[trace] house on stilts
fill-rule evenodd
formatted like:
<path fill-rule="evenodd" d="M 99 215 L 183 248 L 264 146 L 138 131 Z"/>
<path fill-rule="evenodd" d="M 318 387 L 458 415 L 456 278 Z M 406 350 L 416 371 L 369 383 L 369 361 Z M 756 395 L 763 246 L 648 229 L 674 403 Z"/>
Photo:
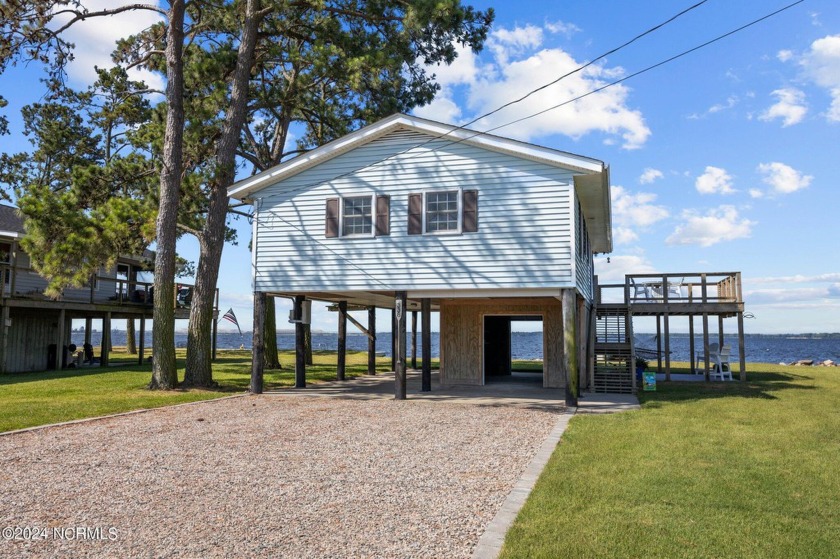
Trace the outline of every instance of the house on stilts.
<path fill-rule="evenodd" d="M 511 324 L 522 319 L 543 321 L 543 387 L 565 390 L 567 401 L 575 401 L 580 391 L 596 389 L 597 293 L 592 256 L 612 251 L 609 166 L 596 159 L 401 114 L 396 114 L 239 182 L 229 189 L 230 196 L 253 206 L 252 258 L 255 323 L 253 391 L 262 391 L 261 333 L 267 297 L 292 297 L 299 341 L 308 301 L 330 302 L 339 312 L 338 378 L 343 378 L 343 338 L 349 309 L 367 309 L 367 326 L 351 318 L 372 340 L 376 337 L 375 308 L 392 308 L 397 398 L 405 398 L 406 316 L 419 310 L 424 326 L 422 390 L 430 389 L 428 336 L 430 312 L 440 313 L 440 381 L 442 385 L 482 385 L 509 374 Z M 632 350 L 622 357 L 627 365 L 622 391 L 633 391 Z M 297 386 L 305 386 L 302 341 L 298 345 Z M 375 374 L 375 347 L 369 342 L 369 372 Z"/>
<path fill-rule="evenodd" d="M 138 280 L 138 274 L 152 269 L 155 254 L 147 250 L 141 255 L 120 255 L 111 269 L 101 269 L 93 276 L 85 287 L 65 289 L 59 298 L 50 298 L 44 294 L 48 281 L 32 268 L 29 256 L 21 249 L 20 242 L 26 233 L 23 219 L 14 207 L 0 204 L 0 273 L 2 284 L 0 292 L 0 373 L 11 373 L 60 369 L 72 365 L 99 363 L 102 367 L 109 364 L 110 335 L 113 321 L 128 320 L 139 322 L 138 362 L 143 363 L 146 338 L 146 320 L 153 318 L 153 283 Z M 79 355 L 70 352 L 73 319 L 85 321 L 84 341 L 77 349 Z M 84 355 L 83 346 L 91 342 L 93 320 L 101 320 L 102 332 L 100 347 L 92 352 L 97 356 Z M 189 311 L 187 305 L 183 304 L 174 310 L 176 318 L 187 319 Z M 178 284 L 181 291 L 190 289 L 186 284 Z M 218 293 L 214 313 L 218 313 Z"/>

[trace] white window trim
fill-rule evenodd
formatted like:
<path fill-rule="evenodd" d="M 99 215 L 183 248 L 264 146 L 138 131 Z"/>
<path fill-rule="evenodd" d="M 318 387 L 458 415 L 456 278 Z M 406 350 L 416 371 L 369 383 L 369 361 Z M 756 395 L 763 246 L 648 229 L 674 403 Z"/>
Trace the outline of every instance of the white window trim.
<path fill-rule="evenodd" d="M 339 197 L 339 225 L 338 238 L 371 238 L 375 237 L 376 229 L 376 194 L 358 194 L 356 195 L 345 195 Z M 344 220 L 345 216 L 344 209 L 344 203 L 345 199 L 356 198 L 364 198 L 368 196 L 371 200 L 371 229 L 370 233 L 344 235 Z"/>
<path fill-rule="evenodd" d="M 422 209 L 422 235 L 458 235 L 462 234 L 463 222 L 463 192 L 461 187 L 456 189 L 436 189 L 423 192 Z M 427 225 L 426 221 L 427 213 L 427 194 L 451 193 L 452 192 L 457 192 L 457 230 L 434 231 L 432 232 L 427 231 Z"/>

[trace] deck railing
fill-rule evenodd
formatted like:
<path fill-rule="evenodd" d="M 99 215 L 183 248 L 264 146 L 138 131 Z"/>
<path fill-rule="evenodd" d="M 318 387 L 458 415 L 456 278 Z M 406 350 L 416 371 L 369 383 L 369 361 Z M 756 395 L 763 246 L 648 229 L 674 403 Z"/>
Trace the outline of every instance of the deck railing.
<path fill-rule="evenodd" d="M 154 283 L 98 275 L 92 276 L 87 286 L 80 288 L 67 288 L 60 297 L 54 299 L 43 294 L 47 281 L 33 269 L 13 266 L 7 263 L 0 263 L 0 297 L 5 303 L 6 299 L 50 300 L 79 303 L 145 306 L 152 307 L 154 298 Z M 193 284 L 177 282 L 175 286 L 174 300 L 176 308 L 188 308 L 191 304 Z M 218 310 L 219 292 L 217 287 L 214 299 L 214 310 Z"/>
<path fill-rule="evenodd" d="M 596 304 L 621 303 L 628 305 L 662 304 L 675 303 L 703 304 L 712 303 L 742 303 L 741 272 L 717 272 L 709 273 L 626 274 L 624 284 L 598 284 L 596 291 Z"/>

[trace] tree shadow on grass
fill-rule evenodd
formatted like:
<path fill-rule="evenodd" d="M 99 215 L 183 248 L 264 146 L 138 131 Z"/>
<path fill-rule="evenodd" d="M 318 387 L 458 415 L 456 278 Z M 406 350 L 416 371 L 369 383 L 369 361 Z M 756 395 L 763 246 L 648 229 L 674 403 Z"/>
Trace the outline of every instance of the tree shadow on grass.
<path fill-rule="evenodd" d="M 777 392 L 784 390 L 814 390 L 815 386 L 806 383 L 814 380 L 814 376 L 784 372 L 748 372 L 747 381 L 743 383 L 737 380 L 730 382 L 681 382 L 677 381 L 665 382 L 657 382 L 657 388 L 655 392 L 639 392 L 639 398 L 642 405 L 647 408 L 657 408 L 668 402 L 679 402 L 726 398 L 752 398 L 772 400 L 778 399 Z"/>

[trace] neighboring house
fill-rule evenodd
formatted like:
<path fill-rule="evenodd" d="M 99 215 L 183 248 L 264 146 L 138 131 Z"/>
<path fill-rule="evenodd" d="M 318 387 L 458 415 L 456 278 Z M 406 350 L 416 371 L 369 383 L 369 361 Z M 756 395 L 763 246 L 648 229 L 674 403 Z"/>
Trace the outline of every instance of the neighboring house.
<path fill-rule="evenodd" d="M 109 333 L 111 319 L 140 319 L 142 332 L 145 319 L 152 318 L 152 295 L 151 284 L 136 281 L 138 272 L 150 269 L 154 255 L 150 252 L 140 256 L 120 256 L 112 269 L 100 271 L 85 288 L 67 288 L 58 300 L 47 298 L 43 293 L 49 282 L 31 267 L 29 256 L 20 247 L 20 241 L 25 234 L 24 223 L 16 208 L 0 204 L 0 271 L 3 288 L 0 298 L 0 372 L 38 371 L 62 367 L 58 349 L 70 345 L 72 319 L 86 319 L 86 341 L 90 341 L 90 320 L 103 319 L 103 332 Z M 106 351 L 101 363 L 108 364 Z M 106 334 L 103 338 L 103 345 L 108 342 Z"/>
<path fill-rule="evenodd" d="M 422 309 L 424 302 L 440 314 L 440 380 L 443 385 L 464 384 L 480 385 L 510 373 L 510 323 L 519 320 L 543 320 L 543 387 L 560 388 L 586 384 L 593 290 L 593 254 L 612 251 L 609 170 L 600 160 L 405 115 L 397 114 L 231 186 L 230 196 L 253 204 L 253 288 L 256 295 L 285 296 L 348 304 L 352 308 L 395 308 L 404 297 L 407 311 Z"/>

